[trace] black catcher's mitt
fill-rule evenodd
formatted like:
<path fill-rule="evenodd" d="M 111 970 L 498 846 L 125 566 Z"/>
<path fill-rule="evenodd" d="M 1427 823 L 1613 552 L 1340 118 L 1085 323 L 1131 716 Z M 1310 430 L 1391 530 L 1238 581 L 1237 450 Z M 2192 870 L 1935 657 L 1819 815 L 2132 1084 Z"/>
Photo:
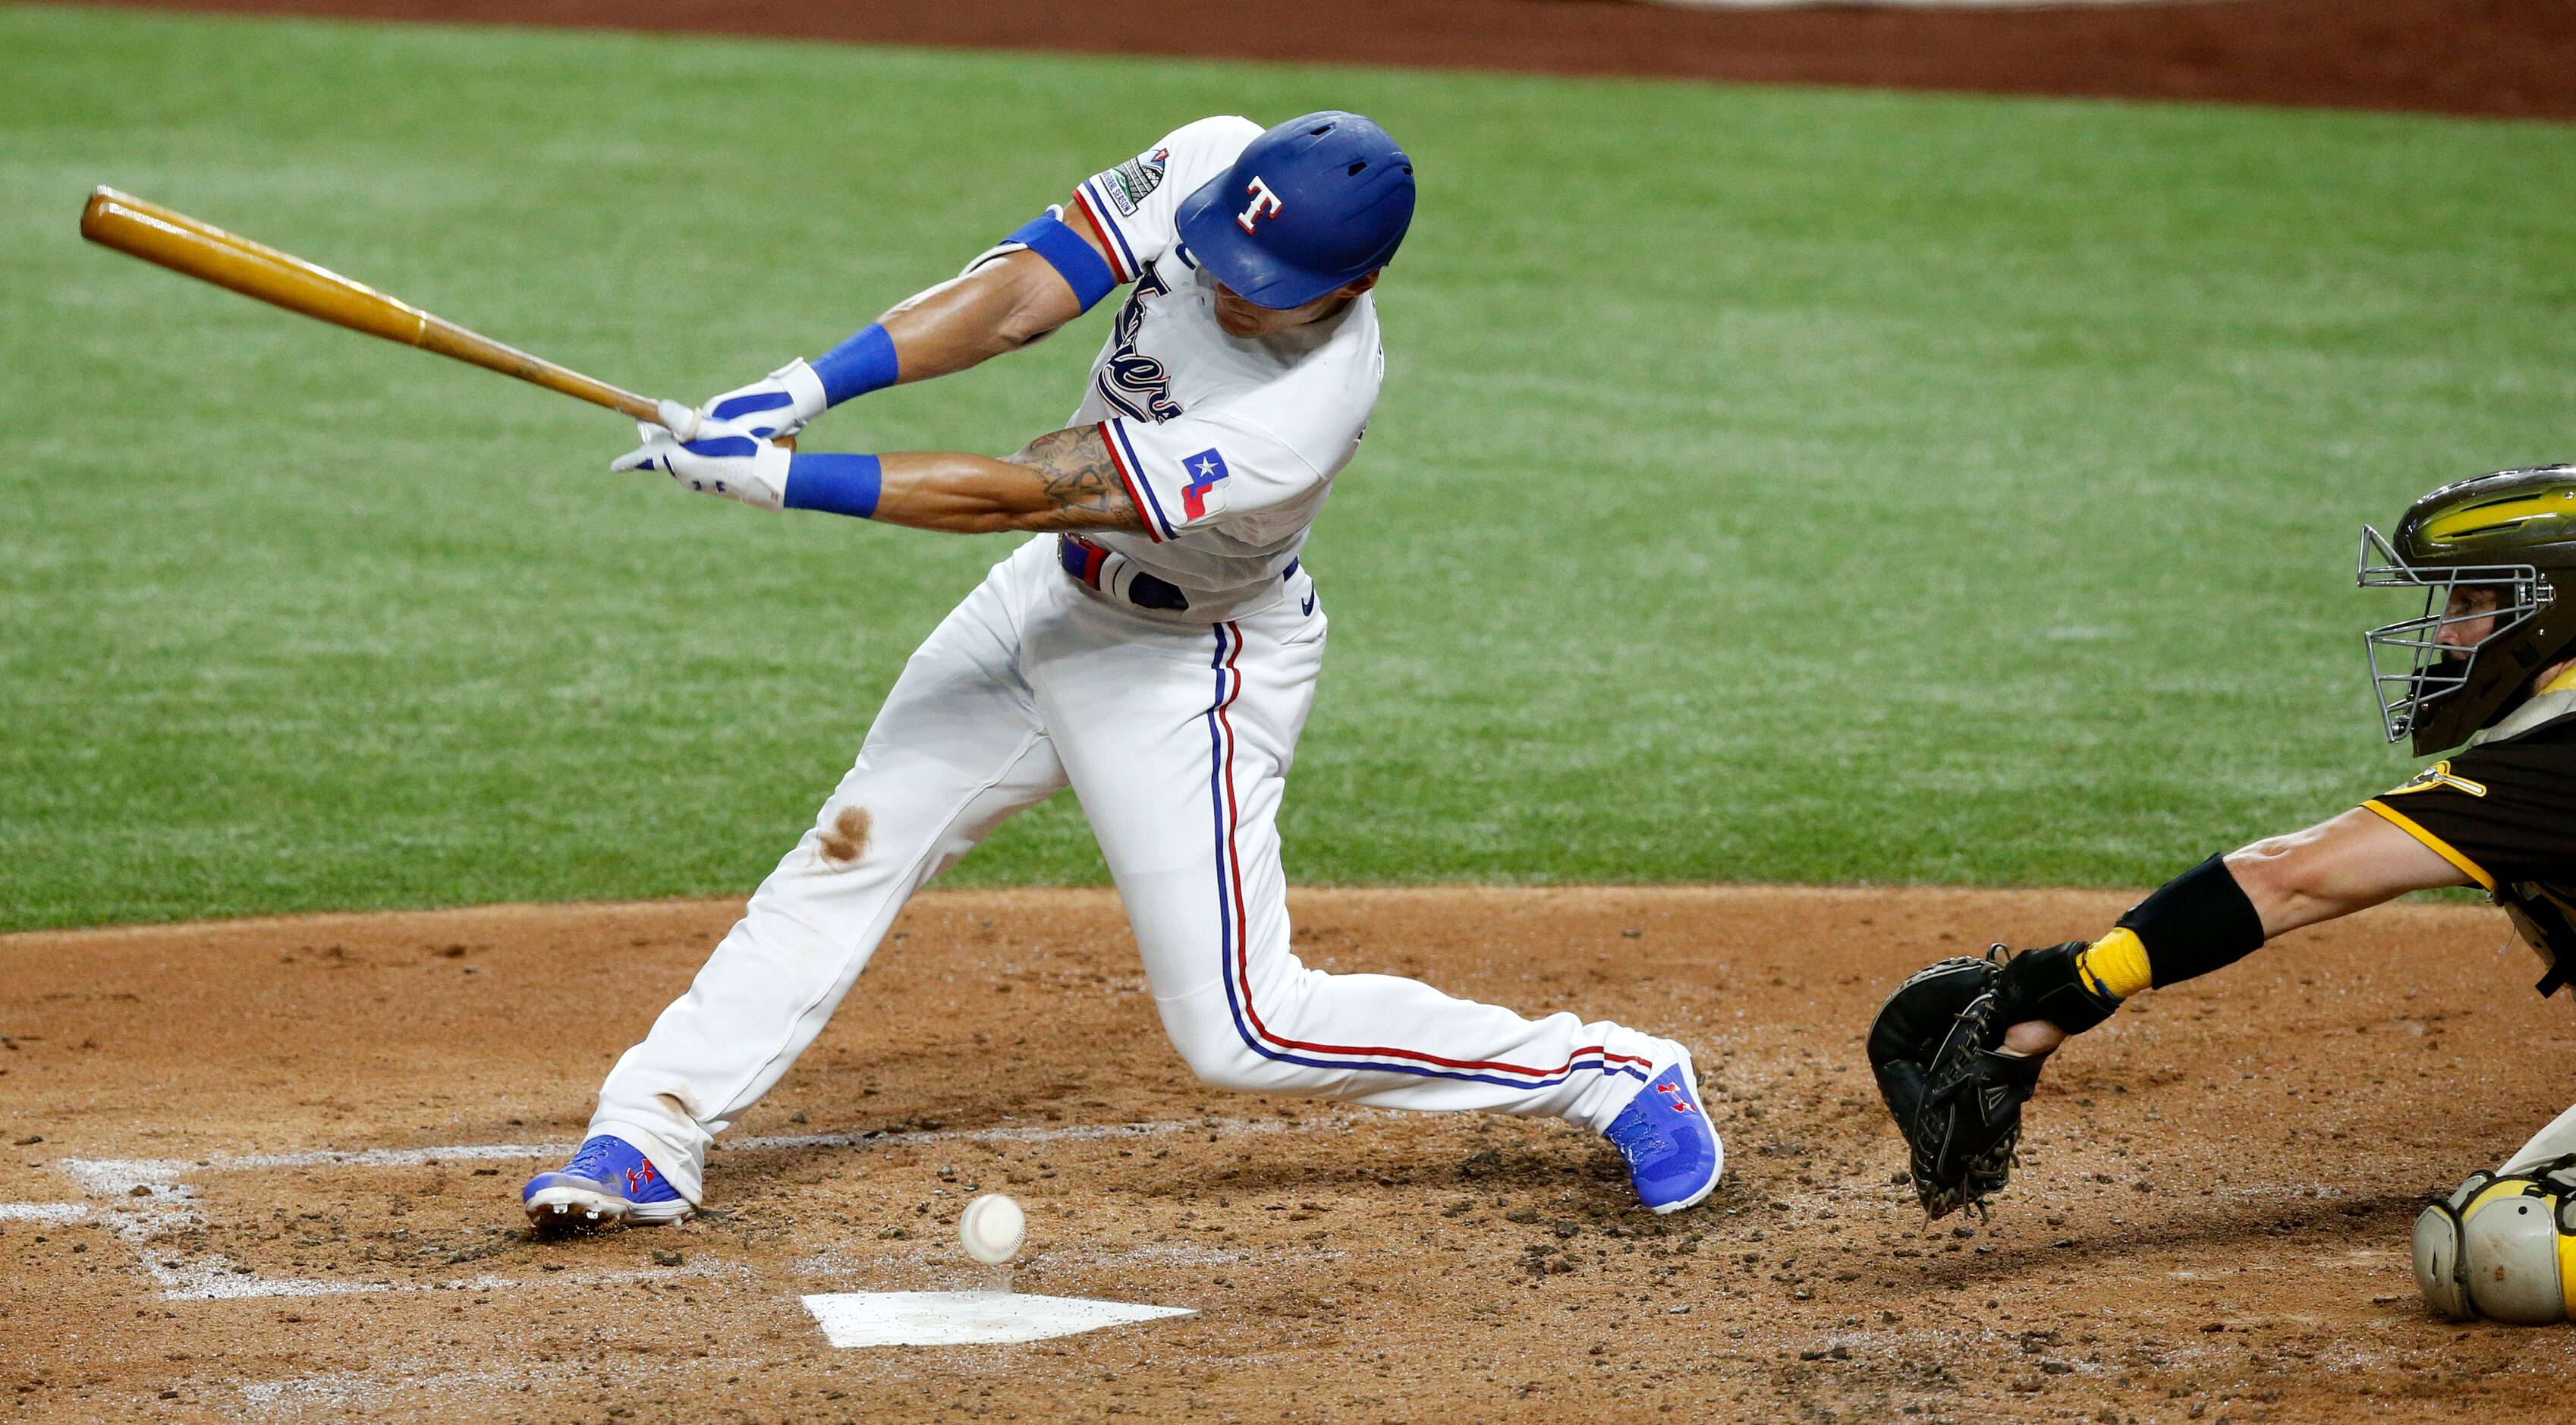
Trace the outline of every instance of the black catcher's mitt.
<path fill-rule="evenodd" d="M 1866 1047 L 1883 1098 L 1909 1146 L 1911 1181 L 1929 1217 L 1936 1220 L 1964 1207 L 1983 1216 L 1985 1199 L 2006 1185 L 2020 1130 L 2022 1106 L 2034 1089 L 2043 1060 L 1996 1053 L 2013 1021 L 2000 1012 L 2005 969 L 1998 944 L 1984 958 L 1956 957 L 1933 964 L 1905 980 L 1877 1012 Z"/>

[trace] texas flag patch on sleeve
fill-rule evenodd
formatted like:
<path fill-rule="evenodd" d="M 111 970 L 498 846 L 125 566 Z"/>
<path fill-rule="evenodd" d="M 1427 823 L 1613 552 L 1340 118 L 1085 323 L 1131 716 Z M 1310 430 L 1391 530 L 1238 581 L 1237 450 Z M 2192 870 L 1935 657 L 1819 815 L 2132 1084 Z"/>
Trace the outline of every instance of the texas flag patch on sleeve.
<path fill-rule="evenodd" d="M 1230 472 L 1222 454 L 1214 447 L 1185 458 L 1183 463 L 1186 482 L 1181 490 L 1186 523 L 1195 523 L 1224 509 Z"/>

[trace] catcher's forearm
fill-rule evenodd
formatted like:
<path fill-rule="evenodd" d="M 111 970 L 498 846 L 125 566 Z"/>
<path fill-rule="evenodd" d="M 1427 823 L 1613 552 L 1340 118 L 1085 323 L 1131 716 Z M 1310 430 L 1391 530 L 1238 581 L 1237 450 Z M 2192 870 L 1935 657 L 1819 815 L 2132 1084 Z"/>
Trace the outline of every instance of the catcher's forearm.
<path fill-rule="evenodd" d="M 2357 912 L 2413 890 L 2468 883 L 2467 875 L 2380 814 L 2365 807 L 2348 811 L 2299 833 L 2261 840 L 2224 857 L 2213 857 L 2167 883 L 2120 918 L 2114 930 L 2082 949 L 2074 968 L 2085 988 L 2114 1001 L 2219 970 L 2290 930 Z"/>
<path fill-rule="evenodd" d="M 2229 871 L 2259 915 L 2264 933 L 2273 938 L 2295 929 L 2352 914 L 2415 890 L 2471 884 L 2469 875 L 2380 813 L 2366 806 L 2351 809 L 2303 831 L 2259 840 L 2225 857 Z"/>
<path fill-rule="evenodd" d="M 2001 1047 L 2018 1054 L 2047 1054 L 2066 1037 L 2086 1031 L 2110 1017 L 2125 1000 L 2149 988 L 2168 985 L 2219 969 L 2260 947 L 2266 941 L 2265 921 L 2223 857 L 2213 857 L 2164 885 L 2126 913 L 2101 939 L 2026 952 L 2013 958 L 1998 977 L 1999 1023 L 2010 1028 Z"/>

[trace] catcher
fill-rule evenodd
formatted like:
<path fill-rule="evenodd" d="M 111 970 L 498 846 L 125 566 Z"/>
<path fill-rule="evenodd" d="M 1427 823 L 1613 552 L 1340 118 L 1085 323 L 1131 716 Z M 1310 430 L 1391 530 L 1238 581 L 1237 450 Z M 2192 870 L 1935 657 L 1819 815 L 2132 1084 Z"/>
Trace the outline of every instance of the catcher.
<path fill-rule="evenodd" d="M 2362 910 L 2413 890 L 2474 884 L 2488 891 L 2543 961 L 2542 995 L 2568 984 L 2576 918 L 2576 465 L 2495 472 L 2440 488 L 2413 503 L 2391 539 L 2364 527 L 2359 584 L 2423 590 L 2423 614 L 2367 632 L 2371 674 L 2389 741 L 2410 737 L 2417 755 L 2460 749 L 2402 785 L 2309 829 L 2210 858 L 2155 890 L 2100 937 L 2017 954 L 1944 960 L 1912 976 L 1884 1004 L 1867 1046 L 1883 1096 L 1909 1144 L 1912 1184 L 1932 1217 L 1982 1205 L 2006 1184 L 2025 1103 L 2046 1059 L 2068 1037 L 2103 1023 L 2130 996 L 2219 970 L 2285 932 Z M 2576 1296 L 2576 1109 L 2569 1109 L 2494 1172 L 2478 1172 L 2417 1220 L 2415 1270 L 2427 1304 L 2443 1315 L 2540 1325 L 2569 1319 Z"/>

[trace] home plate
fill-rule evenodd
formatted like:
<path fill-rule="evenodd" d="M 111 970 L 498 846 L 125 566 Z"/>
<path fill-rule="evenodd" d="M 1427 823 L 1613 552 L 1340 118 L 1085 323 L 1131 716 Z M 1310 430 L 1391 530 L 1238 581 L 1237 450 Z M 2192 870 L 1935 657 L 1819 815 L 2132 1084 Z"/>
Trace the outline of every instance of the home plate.
<path fill-rule="evenodd" d="M 830 1344 L 837 1348 L 1021 1343 L 1076 1334 L 1116 1325 L 1196 1314 L 1194 1309 L 1002 1292 L 873 1292 L 806 1295 L 801 1300 L 822 1327 Z"/>

